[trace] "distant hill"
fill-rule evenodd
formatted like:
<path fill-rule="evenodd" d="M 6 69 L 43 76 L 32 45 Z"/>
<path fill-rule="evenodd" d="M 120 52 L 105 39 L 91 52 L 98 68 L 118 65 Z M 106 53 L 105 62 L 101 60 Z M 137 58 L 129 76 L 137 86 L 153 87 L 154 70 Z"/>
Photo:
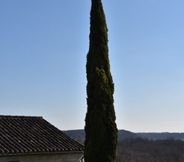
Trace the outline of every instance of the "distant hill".
<path fill-rule="evenodd" d="M 63 131 L 63 132 L 72 138 L 81 143 L 84 143 L 85 137 L 85 133 L 83 129 L 78 129 L 80 130 L 71 130 Z M 118 140 L 122 140 L 128 138 L 135 138 L 139 137 L 138 135 L 129 131 L 123 130 L 119 130 L 118 133 Z"/>
<path fill-rule="evenodd" d="M 72 130 L 62 131 L 70 137 L 83 144 L 85 139 L 85 133 L 83 129 L 80 129 L 76 130 Z"/>
<path fill-rule="evenodd" d="M 136 133 L 139 137 L 151 139 L 155 140 L 162 139 L 172 139 L 170 138 L 175 139 L 179 139 L 184 141 L 184 133 L 172 133 L 164 132 L 162 133 Z"/>
<path fill-rule="evenodd" d="M 118 139 L 117 154 L 117 158 L 116 162 L 120 162 L 124 161 L 129 162 L 137 162 L 135 161 L 144 162 L 183 162 L 184 160 L 184 133 L 133 133 L 129 131 L 125 130 L 118 130 Z M 85 133 L 83 129 L 78 129 L 80 130 L 74 130 L 62 131 L 69 136 L 82 144 L 84 144 L 85 137 Z M 152 139 L 154 140 L 149 140 Z"/>
<path fill-rule="evenodd" d="M 150 140 L 147 138 L 129 138 L 131 139 L 126 139 L 119 141 L 117 148 L 117 161 L 115 162 L 184 162 L 184 141 L 180 140 L 170 139 Z"/>
<path fill-rule="evenodd" d="M 137 134 L 126 130 L 118 130 L 118 141 L 123 140 L 127 138 L 135 138 L 139 137 Z"/>
<path fill-rule="evenodd" d="M 160 133 L 135 133 L 125 130 L 118 130 L 118 141 L 119 141 L 129 138 L 136 138 L 138 137 L 151 139 L 155 140 L 162 139 L 171 139 L 169 138 L 184 140 L 184 133 L 166 133 L 168 132 Z M 79 129 L 77 130 L 72 130 L 62 131 L 66 134 L 77 141 L 83 144 L 85 139 L 85 133 L 83 129 Z"/>

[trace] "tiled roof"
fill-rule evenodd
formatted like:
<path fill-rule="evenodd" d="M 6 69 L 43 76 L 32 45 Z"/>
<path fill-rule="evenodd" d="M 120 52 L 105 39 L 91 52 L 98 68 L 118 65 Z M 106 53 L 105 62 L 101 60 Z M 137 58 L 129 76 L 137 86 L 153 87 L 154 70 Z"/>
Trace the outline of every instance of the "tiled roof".
<path fill-rule="evenodd" d="M 83 151 L 85 147 L 81 144 L 72 139 L 61 131 L 52 125 L 41 117 L 19 116 L 1 116 L 0 114 L 0 156 L 9 155 L 25 154 L 52 153 L 56 153 L 58 152 L 63 153 L 70 152 Z"/>

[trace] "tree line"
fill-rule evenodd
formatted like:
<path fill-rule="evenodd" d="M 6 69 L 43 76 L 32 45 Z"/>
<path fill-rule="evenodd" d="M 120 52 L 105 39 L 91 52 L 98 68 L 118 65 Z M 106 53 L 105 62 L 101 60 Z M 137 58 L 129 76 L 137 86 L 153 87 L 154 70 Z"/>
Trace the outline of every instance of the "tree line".
<path fill-rule="evenodd" d="M 125 139 L 118 142 L 117 155 L 117 162 L 165 162 L 183 162 L 184 160 L 184 141 L 180 140 L 171 139 L 157 140 L 151 140 L 144 138 L 128 138 L 130 139 Z"/>

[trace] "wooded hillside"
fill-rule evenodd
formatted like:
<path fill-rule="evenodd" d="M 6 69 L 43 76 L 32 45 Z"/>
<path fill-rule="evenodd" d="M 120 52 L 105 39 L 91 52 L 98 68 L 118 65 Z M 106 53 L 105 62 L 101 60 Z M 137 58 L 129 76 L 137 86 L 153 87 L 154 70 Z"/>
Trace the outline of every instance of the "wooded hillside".
<path fill-rule="evenodd" d="M 180 140 L 171 139 L 157 140 L 151 140 L 140 138 L 133 138 L 131 139 L 125 139 L 121 141 L 119 141 L 118 146 L 117 158 L 117 162 L 183 162 L 184 160 L 184 141 Z"/>
<path fill-rule="evenodd" d="M 184 133 L 133 133 L 129 131 L 123 130 L 119 130 L 118 133 L 118 139 L 117 158 L 117 162 L 184 162 L 184 144 L 183 137 Z M 83 143 L 84 142 L 85 134 L 84 130 L 70 130 L 68 131 L 64 131 L 65 133 L 71 137 L 79 142 Z"/>

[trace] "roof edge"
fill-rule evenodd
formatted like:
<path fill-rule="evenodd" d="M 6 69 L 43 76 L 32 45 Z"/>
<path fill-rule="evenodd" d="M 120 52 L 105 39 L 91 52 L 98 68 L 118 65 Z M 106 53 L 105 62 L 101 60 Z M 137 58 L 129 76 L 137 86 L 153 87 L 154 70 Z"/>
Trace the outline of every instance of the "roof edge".
<path fill-rule="evenodd" d="M 10 154 L 0 155 L 0 157 L 15 156 L 21 156 L 36 155 L 43 155 L 47 154 L 45 155 L 58 154 L 79 154 L 77 153 L 83 154 L 84 152 L 84 150 L 80 150 L 82 151 L 70 151 L 66 152 L 68 151 L 64 152 L 47 152 L 43 153 L 45 152 L 41 153 L 32 153 L 18 154 Z"/>
<path fill-rule="evenodd" d="M 17 115 L 0 115 L 0 118 L 39 118 L 43 119 L 43 117 L 41 116 L 29 116 L 19 115 L 21 116 Z"/>

